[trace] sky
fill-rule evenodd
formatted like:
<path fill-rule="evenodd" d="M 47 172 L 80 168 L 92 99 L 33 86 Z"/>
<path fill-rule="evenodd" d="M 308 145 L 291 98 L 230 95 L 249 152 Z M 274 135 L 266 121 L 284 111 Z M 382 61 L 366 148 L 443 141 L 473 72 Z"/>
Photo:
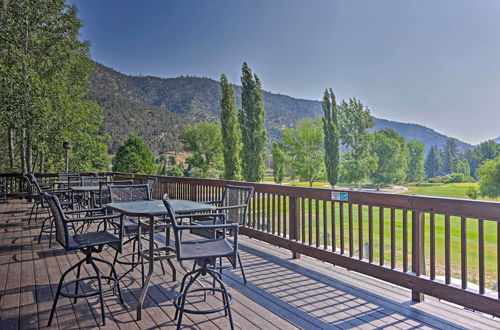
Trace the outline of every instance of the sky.
<path fill-rule="evenodd" d="M 68 0 L 77 5 L 83 25 L 81 39 L 90 41 L 92 58 L 123 73 L 173 77 L 183 75 L 202 76 L 217 79 L 224 72 L 232 83 L 240 84 L 241 65 L 245 60 L 261 80 L 264 90 L 306 99 L 321 100 L 324 88 L 333 88 L 338 99 L 357 98 L 369 107 L 375 117 L 421 124 L 473 144 L 500 136 L 500 1 L 496 0 L 379 0 L 375 1 L 297 0 L 198 0 Z"/>

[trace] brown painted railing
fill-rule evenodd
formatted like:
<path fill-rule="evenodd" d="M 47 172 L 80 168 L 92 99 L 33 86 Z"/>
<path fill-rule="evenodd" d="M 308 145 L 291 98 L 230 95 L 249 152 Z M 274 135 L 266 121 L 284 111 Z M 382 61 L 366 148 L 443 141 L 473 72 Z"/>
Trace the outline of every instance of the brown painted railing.
<path fill-rule="evenodd" d="M 241 229 L 241 234 L 290 250 L 295 258 L 305 255 L 395 284 L 412 290 L 412 300 L 421 301 L 426 294 L 470 308 L 500 317 L 500 292 L 489 289 L 500 282 L 500 203 L 419 196 L 309 188 L 257 183 L 237 182 L 236 184 L 254 186 L 254 192 L 247 225 Z M 224 185 L 234 181 L 165 177 L 159 176 L 153 195 L 158 199 L 165 191 L 173 198 L 207 201 L 219 199 Z M 134 179 L 136 183 L 145 182 L 147 176 L 122 173 L 116 173 L 118 179 Z"/>

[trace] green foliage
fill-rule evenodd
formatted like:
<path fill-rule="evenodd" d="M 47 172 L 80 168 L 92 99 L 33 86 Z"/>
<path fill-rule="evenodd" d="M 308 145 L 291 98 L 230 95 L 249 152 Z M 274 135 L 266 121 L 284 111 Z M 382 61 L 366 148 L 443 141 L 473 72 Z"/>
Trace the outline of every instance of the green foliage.
<path fill-rule="evenodd" d="M 340 150 L 339 146 L 340 142 L 340 133 L 338 117 L 338 112 L 335 95 L 331 89 L 325 89 L 322 105 L 324 115 L 322 119 L 324 136 L 325 158 L 325 164 L 327 177 L 328 181 L 332 187 L 336 185 L 338 181 L 340 156 Z"/>
<path fill-rule="evenodd" d="M 481 143 L 469 153 L 467 158 L 469 162 L 470 168 L 470 173 L 477 178 L 476 173 L 477 168 L 485 161 L 494 159 L 500 156 L 500 145 L 496 143 L 492 140 L 481 142 Z"/>
<path fill-rule="evenodd" d="M 280 142 L 277 141 L 273 143 L 272 154 L 272 158 L 273 172 L 274 182 L 281 184 L 283 180 L 284 176 L 285 167 L 286 159 L 286 155 Z"/>
<path fill-rule="evenodd" d="M 295 175 L 299 177 L 301 181 L 308 181 L 311 187 L 314 181 L 323 176 L 325 171 L 324 152 L 324 139 L 322 127 L 322 123 L 321 118 L 317 117 L 313 120 L 307 118 L 299 121 L 296 128 L 285 129 L 283 133 L 283 147 L 286 153 L 291 168 Z"/>
<path fill-rule="evenodd" d="M 465 159 L 454 158 L 452 164 L 452 169 L 453 173 L 462 173 L 466 178 L 470 177 L 470 169 L 469 162 L 464 158 Z"/>
<path fill-rule="evenodd" d="M 372 128 L 375 124 L 368 108 L 363 105 L 360 101 L 354 98 L 350 98 L 348 102 L 343 100 L 340 107 L 339 118 L 340 135 L 341 141 L 347 151 L 343 156 L 342 169 L 342 177 L 345 182 L 355 182 L 360 190 L 362 183 L 377 169 L 377 160 L 375 156 L 371 155 L 370 148 L 373 137 L 369 134 L 368 129 Z"/>
<path fill-rule="evenodd" d="M 373 133 L 372 151 L 375 155 L 377 160 L 377 168 L 371 175 L 372 182 L 377 184 L 377 190 L 381 184 L 390 184 L 401 183 L 405 178 L 408 165 L 408 150 L 404 139 L 395 130 L 389 129 L 384 129 Z"/>
<path fill-rule="evenodd" d="M 239 114 L 240 123 L 242 134 L 242 174 L 245 181 L 256 182 L 262 181 L 265 173 L 265 161 L 267 142 L 267 132 L 265 126 L 265 113 L 262 95 L 261 83 L 257 75 L 253 75 L 248 65 L 244 63 L 242 69 L 242 74 L 241 78 L 242 86 L 242 108 Z"/>
<path fill-rule="evenodd" d="M 160 175 L 170 176 L 177 177 L 182 177 L 184 173 L 184 164 L 183 162 L 177 163 L 175 156 L 170 156 L 166 160 L 164 155 L 161 155 L 156 163 L 160 163 L 157 167 L 157 174 Z"/>
<path fill-rule="evenodd" d="M 102 110 L 95 102 L 84 99 L 87 93 L 86 84 L 93 65 L 89 58 L 89 44 L 78 39 L 78 34 L 81 24 L 77 17 L 75 7 L 67 5 L 64 0 L 31 1 L 21 0 L 17 1 L 4 1 L 0 13 L 0 33 L 2 46 L 0 50 L 0 89 L 2 93 L 2 101 L 0 105 L 0 144 L 8 146 L 7 150 L 8 157 L 2 157 L 0 166 L 11 171 L 64 171 L 64 150 L 62 146 L 63 141 L 70 141 L 72 146 L 70 165 L 70 171 L 86 171 L 106 169 L 109 163 L 106 144 L 108 137 L 97 136 L 97 132 L 103 120 Z"/>
<path fill-rule="evenodd" d="M 460 158 L 460 153 L 456 140 L 452 138 L 447 138 L 447 139 L 443 148 L 442 153 L 443 165 L 442 170 L 443 170 L 445 174 L 449 174 L 453 172 L 453 160 L 457 158 Z"/>
<path fill-rule="evenodd" d="M 419 182 L 423 180 L 425 172 L 424 171 L 424 148 L 425 150 L 424 144 L 418 141 L 407 141 L 408 155 L 408 161 L 407 182 Z"/>
<path fill-rule="evenodd" d="M 113 171 L 122 172 L 144 174 L 155 174 L 155 167 L 153 161 L 153 157 L 148 147 L 142 138 L 137 136 L 131 136 L 119 147 L 116 155 L 113 160 Z"/>
<path fill-rule="evenodd" d="M 219 178 L 223 169 L 222 138 L 220 126 L 216 124 L 203 121 L 197 124 L 188 124 L 184 126 L 180 134 L 180 139 L 183 144 L 184 150 L 192 153 L 192 156 L 188 157 L 186 161 L 191 166 L 190 175 L 203 178 Z"/>
<path fill-rule="evenodd" d="M 477 199 L 479 195 L 479 191 L 477 187 L 473 186 L 468 186 L 467 188 L 466 195 L 471 199 L 475 200 Z"/>
<path fill-rule="evenodd" d="M 489 198 L 496 199 L 500 194 L 500 157 L 493 160 L 487 160 L 478 168 L 477 172 L 480 179 L 480 185 L 479 192 L 481 196 L 491 197 Z"/>
<path fill-rule="evenodd" d="M 447 182 L 445 183 L 459 183 L 466 182 L 467 180 L 467 176 L 466 176 L 462 173 L 452 173 L 449 177 L 449 179 L 445 181 Z"/>
<path fill-rule="evenodd" d="M 236 105 L 236 99 L 233 87 L 229 83 L 226 76 L 222 74 L 220 82 L 221 92 L 220 100 L 221 112 L 221 126 L 224 162 L 224 179 L 231 180 L 236 180 L 240 179 L 241 167 L 241 134 L 238 119 L 238 111 Z"/>
<path fill-rule="evenodd" d="M 441 155 L 441 153 L 437 147 L 436 146 L 432 146 L 428 154 L 424 165 L 425 171 L 427 178 L 432 178 L 442 173 L 442 169 L 443 163 Z"/>

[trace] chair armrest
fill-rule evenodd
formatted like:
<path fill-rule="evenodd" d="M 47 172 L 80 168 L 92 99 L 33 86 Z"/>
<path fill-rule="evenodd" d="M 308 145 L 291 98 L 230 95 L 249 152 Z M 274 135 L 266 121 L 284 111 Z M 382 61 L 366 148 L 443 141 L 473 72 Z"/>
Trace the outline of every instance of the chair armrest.
<path fill-rule="evenodd" d="M 236 231 L 237 234 L 239 230 L 239 225 L 236 223 L 227 223 L 229 224 L 224 224 L 204 225 L 180 225 L 177 227 L 179 230 L 206 229 L 215 229 L 213 230 L 220 229 L 232 229 Z"/>
<path fill-rule="evenodd" d="M 106 208 L 104 207 L 102 208 L 96 208 L 86 209 L 76 210 L 66 211 L 63 213 L 68 214 L 77 214 L 81 213 L 98 212 L 98 211 L 102 212 L 106 211 Z"/>
<path fill-rule="evenodd" d="M 124 216 L 120 215 L 102 215 L 104 216 L 99 216 L 80 218 L 66 218 L 65 221 L 68 222 L 78 222 L 89 221 L 102 220 L 106 220 L 118 218 L 122 218 Z"/>
<path fill-rule="evenodd" d="M 240 205 L 234 205 L 221 207 L 217 207 L 216 211 L 224 210 L 228 210 L 233 209 L 244 208 L 248 206 L 246 204 L 242 204 Z"/>
<path fill-rule="evenodd" d="M 191 218 L 190 219 L 197 217 L 195 218 L 202 217 L 223 217 L 225 222 L 226 214 L 224 213 L 196 213 L 194 214 L 178 214 L 177 213 L 176 218 L 181 219 Z"/>

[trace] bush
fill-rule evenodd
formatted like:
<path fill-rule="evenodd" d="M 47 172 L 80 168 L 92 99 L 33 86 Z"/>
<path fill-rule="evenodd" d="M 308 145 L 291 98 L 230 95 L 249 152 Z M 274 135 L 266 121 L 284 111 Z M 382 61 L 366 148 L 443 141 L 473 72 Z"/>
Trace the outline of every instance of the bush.
<path fill-rule="evenodd" d="M 468 186 L 466 193 L 467 196 L 471 199 L 476 200 L 478 198 L 479 192 L 478 188 L 477 188 L 473 186 Z"/>
<path fill-rule="evenodd" d="M 466 182 L 466 176 L 462 173 L 452 173 L 450 177 L 446 181 L 446 183 L 459 183 Z"/>

